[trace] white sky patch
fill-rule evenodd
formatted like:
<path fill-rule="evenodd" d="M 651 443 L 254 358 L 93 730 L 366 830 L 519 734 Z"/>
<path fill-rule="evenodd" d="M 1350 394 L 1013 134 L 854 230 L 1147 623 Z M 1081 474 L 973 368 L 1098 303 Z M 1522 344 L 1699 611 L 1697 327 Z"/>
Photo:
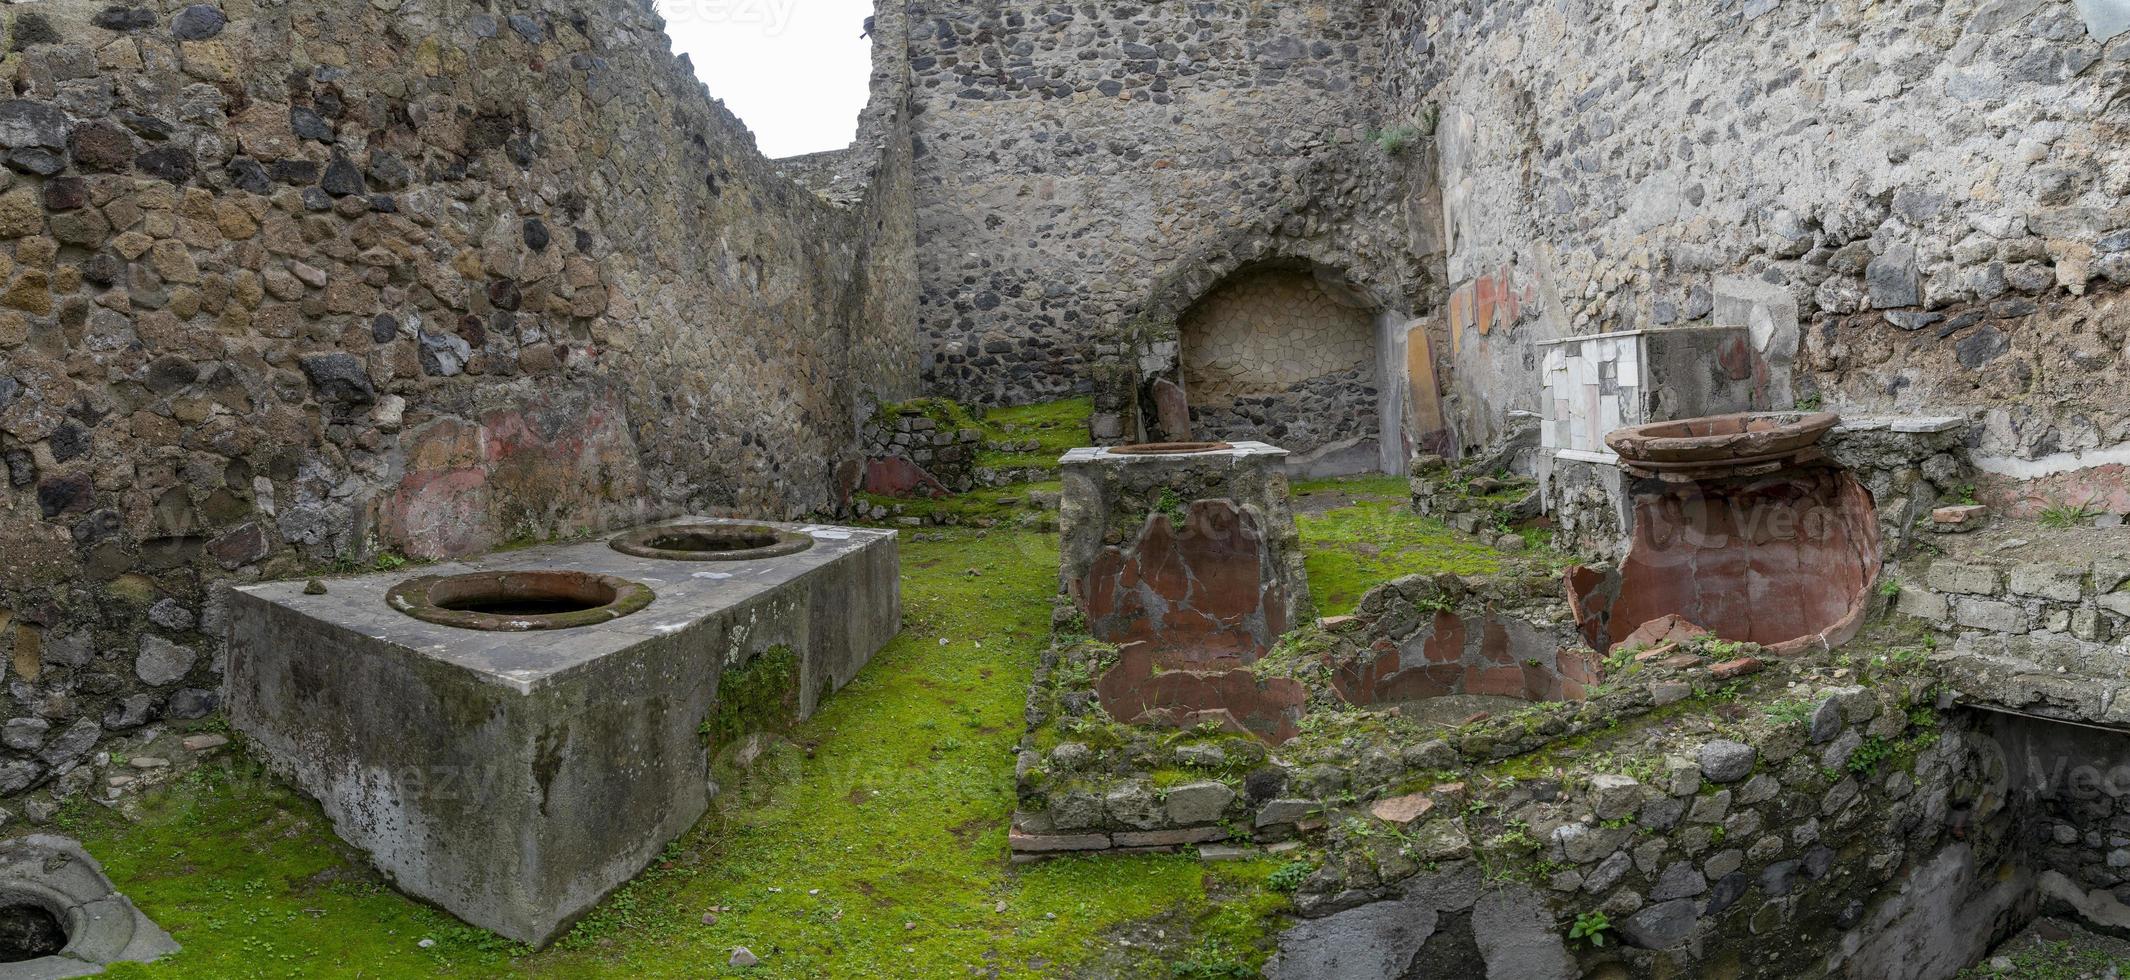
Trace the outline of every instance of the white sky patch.
<path fill-rule="evenodd" d="M 720 99 L 753 130 L 763 154 L 773 158 L 844 148 L 854 139 L 857 117 L 867 100 L 871 44 L 862 34 L 865 18 L 872 14 L 871 0 L 656 0 L 677 53 L 687 53 L 713 98 Z"/>

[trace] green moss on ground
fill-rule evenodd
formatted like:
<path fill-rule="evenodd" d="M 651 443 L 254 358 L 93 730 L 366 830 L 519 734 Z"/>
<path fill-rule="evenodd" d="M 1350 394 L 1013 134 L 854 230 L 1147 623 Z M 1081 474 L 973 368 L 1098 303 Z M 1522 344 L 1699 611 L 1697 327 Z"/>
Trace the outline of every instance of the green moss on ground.
<path fill-rule="evenodd" d="M 606 901 L 558 946 L 536 955 L 394 893 L 336 840 L 317 809 L 239 757 L 212 764 L 144 802 L 135 823 L 93 806 L 70 811 L 63 830 L 80 835 L 123 890 L 185 946 L 162 963 L 114 969 L 116 977 L 698 977 L 742 974 L 726 966 L 732 947 L 745 945 L 763 960 L 751 977 L 1056 977 L 1087 970 L 1116 975 L 1244 976 L 1264 956 L 1268 917 L 1286 898 L 1261 886 L 1272 862 L 1206 865 L 1189 855 L 1063 859 L 1019 868 L 1008 863 L 1005 836 L 1014 799 L 1011 752 L 1022 731 L 1021 706 L 1039 652 L 1046 643 L 1058 556 L 1054 534 L 954 530 L 903 541 L 905 630 L 855 681 L 791 734 L 800 746 L 765 765 L 650 870 Z"/>
<path fill-rule="evenodd" d="M 1353 497 L 1353 503 L 1314 513 L 1304 506 L 1297 513 L 1310 589 L 1321 616 L 1351 614 L 1366 591 L 1380 583 L 1411 574 L 1448 572 L 1463 575 L 1488 575 L 1500 570 L 1502 555 L 1486 544 L 1412 512 L 1402 478 L 1372 477 L 1346 481 L 1312 481 L 1295 485 L 1298 498 L 1321 492 Z"/>
<path fill-rule="evenodd" d="M 876 412 L 877 423 L 892 431 L 896 418 L 906 415 L 931 418 L 941 430 L 952 431 L 980 428 L 979 422 L 967 409 L 951 399 L 926 397 L 881 406 Z"/>
<path fill-rule="evenodd" d="M 2130 975 L 2130 955 L 2126 955 L 2121 941 L 2094 935 L 2081 930 L 2073 934 L 2076 940 L 2042 940 L 2037 936 L 2029 941 L 2015 941 L 1999 947 L 1991 958 L 1961 971 L 1955 980 L 2087 980 L 2091 978 Z"/>

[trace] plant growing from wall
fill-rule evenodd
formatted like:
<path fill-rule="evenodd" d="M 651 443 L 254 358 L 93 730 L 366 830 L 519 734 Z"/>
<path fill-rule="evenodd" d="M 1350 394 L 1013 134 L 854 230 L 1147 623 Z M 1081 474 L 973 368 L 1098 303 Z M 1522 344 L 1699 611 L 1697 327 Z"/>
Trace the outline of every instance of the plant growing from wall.
<path fill-rule="evenodd" d="M 1769 718 L 1782 725 L 1795 725 L 1807 723 L 1812 715 L 1816 706 L 1808 700 L 1796 698 L 1785 698 L 1768 705 L 1764 712 Z"/>
<path fill-rule="evenodd" d="M 2061 498 L 2057 498 L 2039 512 L 2037 519 L 2045 528 L 2068 529 L 2088 525 L 2102 512 L 2094 506 L 2090 499 L 2074 505 Z"/>
<path fill-rule="evenodd" d="M 1602 948 L 1607 942 L 1606 934 L 1614 928 L 1603 911 L 1594 911 L 1579 913 L 1569 932 L 1568 937 L 1573 942 L 1586 943 L 1593 947 Z"/>
<path fill-rule="evenodd" d="M 1400 156 L 1404 154 L 1413 140 L 1421 135 L 1419 128 L 1409 125 L 1400 125 L 1384 129 L 1371 131 L 1367 138 L 1388 156 Z"/>
<path fill-rule="evenodd" d="M 1186 525 L 1186 504 L 1182 497 L 1171 488 L 1163 488 L 1155 503 L 1155 509 L 1168 517 L 1172 529 L 1180 532 Z"/>

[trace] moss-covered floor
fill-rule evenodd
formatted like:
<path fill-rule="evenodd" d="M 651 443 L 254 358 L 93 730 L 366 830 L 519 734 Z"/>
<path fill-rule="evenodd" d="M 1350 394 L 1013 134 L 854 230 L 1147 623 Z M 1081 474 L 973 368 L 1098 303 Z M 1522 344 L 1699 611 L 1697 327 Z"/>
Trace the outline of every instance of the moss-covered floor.
<path fill-rule="evenodd" d="M 533 954 L 396 894 L 333 837 L 316 808 L 235 754 L 140 802 L 135 821 L 86 803 L 65 811 L 59 830 L 81 836 L 124 891 L 186 946 L 183 953 L 151 966 L 118 968 L 113 975 L 203 978 L 473 976 L 660 977 L 738 975 L 726 962 L 743 945 L 762 959 L 747 975 L 766 977 L 1252 977 L 1285 896 L 1263 884 L 1274 863 L 1204 864 L 1191 855 L 1063 859 L 1023 867 L 1008 864 L 1005 831 L 1013 804 L 1012 755 L 1028 681 L 1047 634 L 1057 563 L 1056 535 L 1006 527 L 924 529 L 904 535 L 905 631 L 794 736 L 795 745 L 754 770 L 665 860 L 602 905 L 554 948 Z M 1487 548 L 1409 514 L 1399 480 L 1310 483 L 1301 493 L 1338 495 L 1336 505 L 1303 519 L 1312 582 L 1328 606 L 1347 608 L 1370 583 L 1416 570 L 1490 571 Z M 969 495 L 1026 495 L 1024 486 Z"/>

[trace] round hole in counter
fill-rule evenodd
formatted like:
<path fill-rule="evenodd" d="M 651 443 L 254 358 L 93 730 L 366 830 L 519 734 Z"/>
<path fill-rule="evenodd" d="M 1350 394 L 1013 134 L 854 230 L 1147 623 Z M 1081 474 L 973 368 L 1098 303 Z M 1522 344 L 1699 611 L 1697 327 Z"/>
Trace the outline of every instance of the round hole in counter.
<path fill-rule="evenodd" d="M 642 610 L 656 597 L 648 586 L 611 576 L 587 572 L 542 570 L 489 572 L 414 578 L 392 588 L 386 599 L 396 609 L 423 621 L 464 629 L 512 632 L 577 628 L 609 621 Z"/>
<path fill-rule="evenodd" d="M 70 938 L 65 923 L 65 918 L 42 902 L 20 896 L 0 896 L 0 963 L 24 962 L 58 954 L 67 946 Z"/>
<path fill-rule="evenodd" d="M 676 561 L 750 561 L 796 554 L 812 547 L 815 540 L 808 535 L 763 525 L 727 524 L 692 524 L 641 528 L 618 535 L 610 540 L 610 547 L 633 556 Z"/>

